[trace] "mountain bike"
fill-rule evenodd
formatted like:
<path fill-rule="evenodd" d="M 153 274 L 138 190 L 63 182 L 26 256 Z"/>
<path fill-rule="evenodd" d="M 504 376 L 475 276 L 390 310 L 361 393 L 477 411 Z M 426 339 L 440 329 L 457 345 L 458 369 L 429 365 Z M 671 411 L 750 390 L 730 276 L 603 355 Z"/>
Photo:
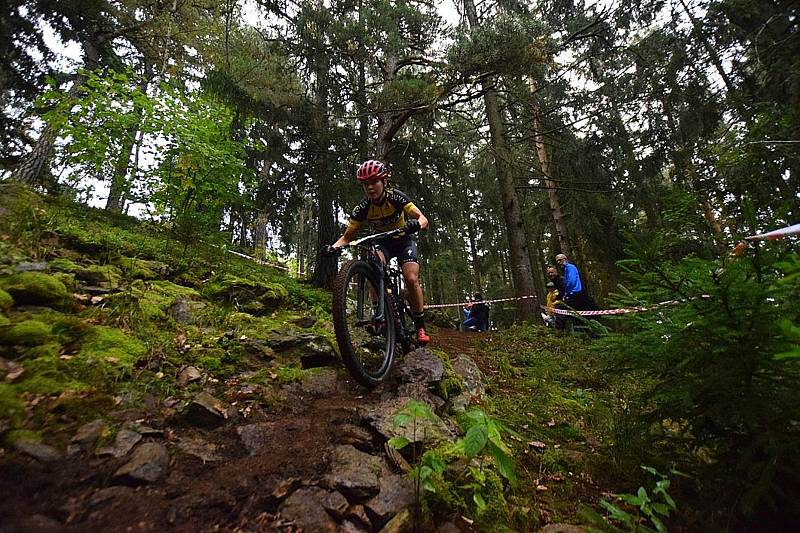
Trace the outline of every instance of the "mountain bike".
<path fill-rule="evenodd" d="M 333 298 L 333 320 L 336 339 L 344 362 L 351 375 L 361 384 L 372 389 L 386 379 L 392 368 L 397 346 L 406 354 L 416 347 L 410 308 L 402 291 L 402 273 L 398 267 L 383 263 L 379 257 L 377 241 L 402 234 L 406 231 L 402 228 L 368 236 L 352 242 L 347 245 L 361 252 L 361 258 L 346 261 L 341 267 L 335 279 Z"/>

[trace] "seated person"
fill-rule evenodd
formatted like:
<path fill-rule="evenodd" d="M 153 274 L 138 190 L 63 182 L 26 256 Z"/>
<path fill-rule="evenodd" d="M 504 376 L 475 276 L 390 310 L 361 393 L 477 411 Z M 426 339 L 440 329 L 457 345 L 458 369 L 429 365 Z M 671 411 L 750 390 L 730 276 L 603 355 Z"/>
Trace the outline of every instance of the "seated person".
<path fill-rule="evenodd" d="M 483 303 L 483 297 L 481 293 L 474 293 L 474 299 L 477 303 L 468 304 L 468 308 L 464 309 L 464 315 L 466 319 L 462 325 L 463 330 L 468 331 L 472 330 L 477 331 L 487 331 L 489 326 L 489 306 L 485 303 Z"/>

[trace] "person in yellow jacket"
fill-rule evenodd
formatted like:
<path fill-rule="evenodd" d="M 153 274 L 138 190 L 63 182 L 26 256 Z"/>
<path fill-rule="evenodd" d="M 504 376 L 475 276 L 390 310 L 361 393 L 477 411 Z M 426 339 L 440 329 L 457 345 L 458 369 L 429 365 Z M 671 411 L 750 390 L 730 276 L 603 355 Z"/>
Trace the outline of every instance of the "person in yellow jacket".
<path fill-rule="evenodd" d="M 547 282 L 546 287 L 548 292 L 546 298 L 547 315 L 544 319 L 546 324 L 550 327 L 555 327 L 555 317 L 552 310 L 560 301 L 560 295 L 554 282 Z"/>

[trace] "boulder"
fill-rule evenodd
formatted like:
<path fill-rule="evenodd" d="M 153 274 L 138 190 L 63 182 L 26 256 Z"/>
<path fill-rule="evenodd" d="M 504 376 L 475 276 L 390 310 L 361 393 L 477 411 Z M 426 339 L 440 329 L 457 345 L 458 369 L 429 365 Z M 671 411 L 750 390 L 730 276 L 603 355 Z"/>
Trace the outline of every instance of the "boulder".
<path fill-rule="evenodd" d="M 441 360 L 429 351 L 424 349 L 418 349 L 406 355 L 405 357 L 396 368 L 395 374 L 400 382 L 411 383 L 434 383 L 441 380 L 444 374 L 444 366 Z"/>
<path fill-rule="evenodd" d="M 363 501 L 372 496 L 377 495 L 380 489 L 379 477 L 382 467 L 382 462 L 380 458 L 364 453 L 349 445 L 341 445 L 334 448 L 331 455 L 330 469 L 324 480 L 326 486 L 342 493 L 351 501 Z"/>
<path fill-rule="evenodd" d="M 54 447 L 26 438 L 20 438 L 13 442 L 14 447 L 20 452 L 32 457 L 42 462 L 53 462 L 62 459 L 62 454 Z"/>
<path fill-rule="evenodd" d="M 159 443 L 144 443 L 135 450 L 130 461 L 118 469 L 114 475 L 114 479 L 122 484 L 135 485 L 146 483 L 153 483 L 161 479 L 166 473 L 169 463 L 169 455 L 165 446 Z"/>
<path fill-rule="evenodd" d="M 364 506 L 372 524 L 376 527 L 381 527 L 397 514 L 413 505 L 415 500 L 413 484 L 410 480 L 403 476 L 397 475 L 387 475 L 380 478 L 380 490 L 378 494 L 367 502 Z"/>
<path fill-rule="evenodd" d="M 334 533 L 339 531 L 338 524 L 326 510 L 325 503 L 329 497 L 330 492 L 314 486 L 299 489 L 288 497 L 278 511 L 284 521 L 291 522 L 296 530 L 320 533 Z"/>

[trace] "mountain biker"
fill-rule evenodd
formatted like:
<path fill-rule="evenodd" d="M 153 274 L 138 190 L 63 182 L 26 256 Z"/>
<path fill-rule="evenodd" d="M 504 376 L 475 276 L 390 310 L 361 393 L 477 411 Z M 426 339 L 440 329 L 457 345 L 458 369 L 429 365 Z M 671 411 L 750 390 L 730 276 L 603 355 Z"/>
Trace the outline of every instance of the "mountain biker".
<path fill-rule="evenodd" d="M 382 262 L 387 262 L 393 257 L 397 257 L 401 267 L 406 286 L 418 343 L 425 346 L 431 340 L 425 329 L 424 304 L 423 292 L 419 280 L 419 267 L 416 244 L 411 235 L 419 230 L 428 228 L 428 220 L 406 194 L 394 188 L 387 188 L 391 170 L 379 160 L 368 160 L 361 164 L 355 176 L 363 188 L 366 197 L 353 209 L 347 226 L 342 236 L 324 251 L 328 254 L 334 254 L 354 238 L 365 221 L 380 232 L 401 228 L 406 229 L 404 234 L 378 241 L 379 251 Z"/>

